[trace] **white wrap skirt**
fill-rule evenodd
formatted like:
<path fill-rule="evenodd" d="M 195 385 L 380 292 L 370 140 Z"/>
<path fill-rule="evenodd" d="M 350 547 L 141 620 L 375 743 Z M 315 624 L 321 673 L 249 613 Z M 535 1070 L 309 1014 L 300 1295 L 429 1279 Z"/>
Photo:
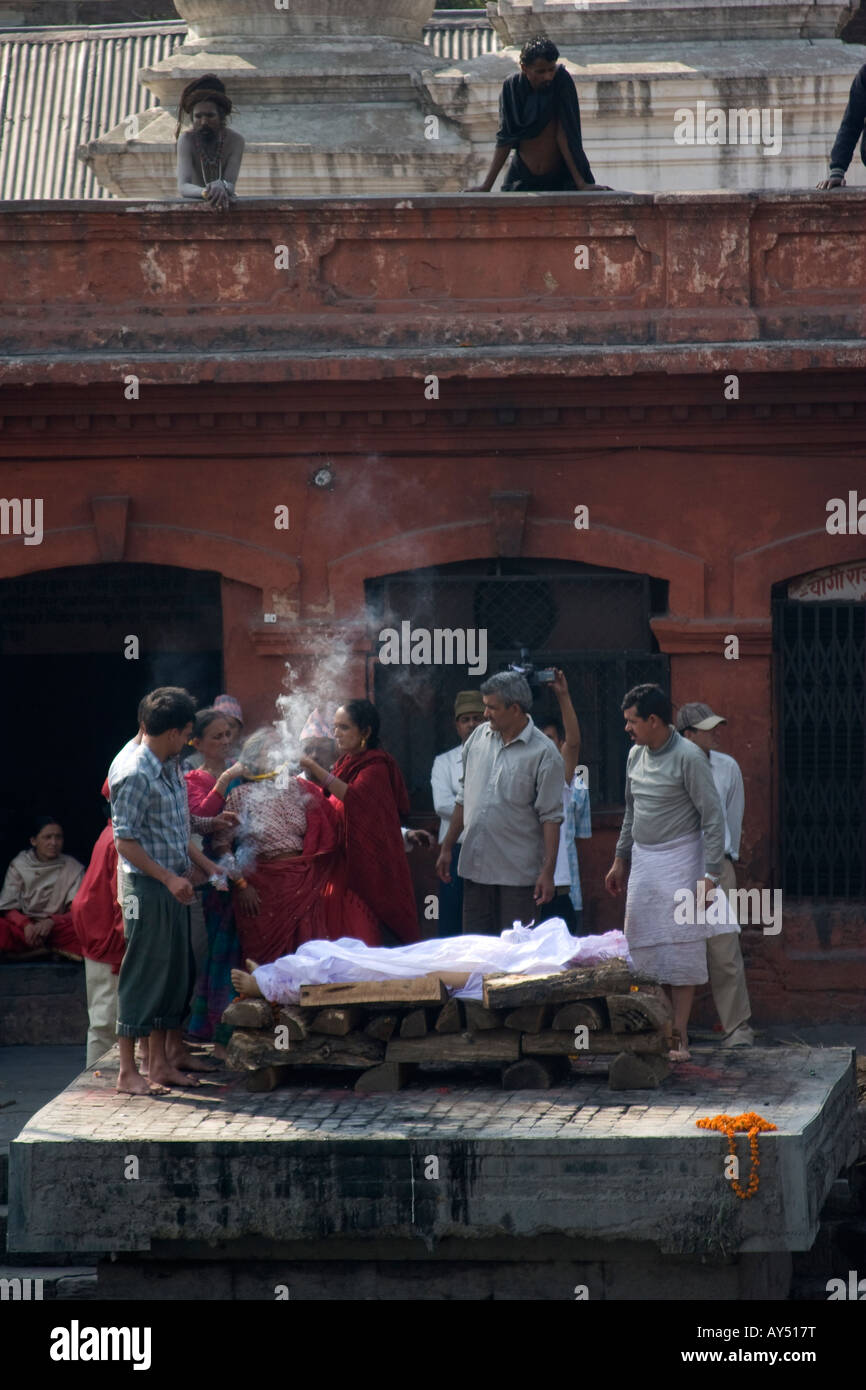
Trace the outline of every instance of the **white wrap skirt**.
<path fill-rule="evenodd" d="M 628 885 L 624 928 L 630 955 L 636 969 L 654 977 L 662 983 L 677 985 L 702 984 L 708 981 L 706 941 L 709 936 L 732 931 L 729 924 L 710 925 L 699 920 L 701 913 L 683 911 L 682 890 L 689 890 L 696 904 L 699 892 L 698 885 L 705 875 L 705 853 L 702 833 L 699 831 L 660 845 L 633 845 L 631 867 Z"/>

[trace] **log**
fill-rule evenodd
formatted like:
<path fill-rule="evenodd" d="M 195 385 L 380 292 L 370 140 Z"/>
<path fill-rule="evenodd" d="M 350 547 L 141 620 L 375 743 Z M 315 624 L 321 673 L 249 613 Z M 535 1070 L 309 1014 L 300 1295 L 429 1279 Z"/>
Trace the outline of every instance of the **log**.
<path fill-rule="evenodd" d="M 574 1035 L 561 1031 L 550 1030 L 536 1034 L 523 1034 L 521 1038 L 523 1055 L 575 1055 L 579 1057 L 588 1055 L 610 1053 L 616 1054 L 625 1051 L 640 1053 L 662 1053 L 669 1051 L 670 1043 L 664 1036 L 656 1033 L 635 1034 L 631 1035 L 615 1034 L 611 1031 L 589 1032 L 587 1036 L 588 1048 L 575 1047 Z"/>
<path fill-rule="evenodd" d="M 262 998 L 239 998 L 233 1000 L 224 1011 L 221 1020 L 223 1024 L 233 1027 L 253 1029 L 270 1029 L 273 1025 L 273 1012 L 270 1003 Z"/>
<path fill-rule="evenodd" d="M 269 1092 L 284 1082 L 287 1078 L 289 1071 L 288 1067 L 271 1065 L 266 1067 L 257 1069 L 248 1073 L 244 1082 L 244 1089 L 250 1092 Z"/>
<path fill-rule="evenodd" d="M 604 1001 L 599 999 L 575 1002 L 564 1005 L 554 1014 L 551 1026 L 555 1031 L 567 1031 L 573 1035 L 576 1026 L 585 1026 L 591 1031 L 597 1031 L 607 1028 L 608 1022 Z"/>
<path fill-rule="evenodd" d="M 666 1056 L 650 1055 L 639 1056 L 632 1053 L 619 1053 L 611 1062 L 608 1071 L 608 1079 L 609 1089 L 617 1091 L 633 1089 L 655 1089 L 670 1072 L 670 1064 Z"/>
<path fill-rule="evenodd" d="M 569 1069 L 565 1058 L 555 1056 L 548 1059 L 541 1060 L 537 1058 L 524 1057 L 505 1068 L 502 1074 L 502 1085 L 504 1089 L 548 1089 L 568 1074 Z"/>
<path fill-rule="evenodd" d="M 293 1044 L 288 1053 L 283 1054 L 283 1060 L 287 1065 L 308 1066 L 348 1067 L 364 1069 L 385 1059 L 385 1044 L 359 1031 L 340 1037 L 312 1035 L 302 1042 Z"/>
<path fill-rule="evenodd" d="M 504 1027 L 521 1032 L 539 1033 L 544 1029 L 550 1010 L 549 1006 L 545 1004 L 538 1005 L 527 1005 L 509 1012 L 504 1019 Z"/>
<path fill-rule="evenodd" d="M 344 982 L 302 986 L 300 992 L 300 1001 L 303 1006 L 360 1005 L 380 1004 L 389 1005 L 430 1006 L 444 1004 L 447 1000 L 447 988 L 438 976 L 426 975 L 417 977 L 384 981 Z"/>
<path fill-rule="evenodd" d="M 459 1034 L 431 1034 L 422 1038 L 393 1039 L 387 1044 L 386 1061 L 436 1062 L 445 1065 L 454 1062 L 499 1062 L 516 1061 L 520 1055 L 520 1035 L 511 1030 L 486 1030 L 477 1034 L 465 1031 Z"/>
<path fill-rule="evenodd" d="M 314 1015 L 309 1011 L 305 1011 L 295 1006 L 284 1006 L 279 1008 L 274 1022 L 277 1027 L 286 1027 L 290 1041 L 301 1041 L 308 1036 L 310 1023 Z"/>
<path fill-rule="evenodd" d="M 310 1033 L 318 1033 L 333 1036 L 345 1036 L 351 1031 L 356 1030 L 362 1017 L 362 1010 L 356 1006 L 345 1008 L 328 1007 L 320 1010 L 315 1014 L 309 1026 Z"/>
<path fill-rule="evenodd" d="M 489 1009 L 478 1001 L 468 999 L 464 1001 L 466 1027 L 470 1030 L 487 1030 L 500 1029 L 502 1025 L 502 1015 Z"/>
<path fill-rule="evenodd" d="M 226 1066 L 231 1070 L 240 1071 L 251 1071 L 272 1065 L 278 1066 L 286 1063 L 288 1055 L 287 1049 L 278 1049 L 275 1044 L 273 1031 L 259 1030 L 254 1032 L 235 1029 L 227 1046 Z"/>
<path fill-rule="evenodd" d="M 380 1014 L 372 1017 L 363 1030 L 370 1037 L 384 1041 L 389 1041 L 399 1022 L 399 1016 L 395 1014 Z"/>
<path fill-rule="evenodd" d="M 621 995 L 608 995 L 606 1000 L 612 1030 L 617 1033 L 634 1033 L 653 1030 L 669 1033 L 672 1022 L 672 1011 L 666 999 L 639 991 Z"/>
<path fill-rule="evenodd" d="M 355 1092 L 361 1094 L 380 1092 L 394 1092 L 399 1090 L 411 1080 L 417 1070 L 413 1064 L 386 1061 L 361 1073 L 357 1078 L 354 1088 Z"/>
<path fill-rule="evenodd" d="M 586 967 L 544 975 L 524 976 L 497 974 L 484 977 L 484 1004 L 490 1008 L 515 1008 L 526 1004 L 549 1003 L 563 1003 L 578 999 L 602 997 L 610 993 L 617 994 L 628 993 L 632 985 L 656 984 L 650 977 L 631 973 L 624 961 L 616 959 L 595 967 Z"/>
<path fill-rule="evenodd" d="M 425 1037 L 429 1030 L 429 1025 L 432 1021 L 432 1015 L 428 1016 L 428 1011 L 422 1008 L 409 1011 L 402 1019 L 400 1029 L 400 1036 L 406 1038 Z"/>
<path fill-rule="evenodd" d="M 460 1032 L 464 1026 L 464 1017 L 460 999 L 451 998 L 440 1011 L 434 1026 L 436 1032 L 446 1034 Z"/>
<path fill-rule="evenodd" d="M 321 1065 L 366 1068 L 384 1058 L 385 1044 L 361 1033 L 351 1033 L 339 1039 L 323 1035 L 312 1035 L 303 1040 L 289 1040 L 289 1048 L 276 1048 L 272 1032 L 245 1033 L 235 1030 L 227 1048 L 227 1066 L 233 1070 L 254 1070 L 271 1065 L 278 1066 Z"/>

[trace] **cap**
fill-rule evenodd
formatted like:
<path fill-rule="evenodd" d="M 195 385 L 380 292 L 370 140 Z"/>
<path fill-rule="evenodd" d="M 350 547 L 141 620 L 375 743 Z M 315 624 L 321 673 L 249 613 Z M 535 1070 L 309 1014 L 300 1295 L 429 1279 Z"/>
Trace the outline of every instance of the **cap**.
<path fill-rule="evenodd" d="M 462 715 L 475 713 L 484 715 L 484 706 L 481 694 L 475 690 L 460 691 L 455 698 L 454 715 L 455 719 Z"/>
<path fill-rule="evenodd" d="M 709 731 L 719 725 L 727 722 L 724 717 L 715 714 L 707 704 L 696 702 L 690 702 L 679 707 L 676 722 L 676 730 L 681 733 L 687 730 L 695 729 L 701 731 Z"/>
<path fill-rule="evenodd" d="M 243 725 L 242 709 L 237 699 L 227 694 L 221 694 L 214 699 L 213 708 L 219 710 L 224 714 L 237 719 L 240 724 Z"/>

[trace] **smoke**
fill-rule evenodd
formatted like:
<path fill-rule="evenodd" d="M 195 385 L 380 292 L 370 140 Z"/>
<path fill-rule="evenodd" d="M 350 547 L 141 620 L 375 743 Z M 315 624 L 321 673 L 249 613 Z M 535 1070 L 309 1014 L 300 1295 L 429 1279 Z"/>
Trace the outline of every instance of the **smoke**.
<path fill-rule="evenodd" d="M 304 678 L 290 662 L 286 662 L 282 693 L 276 698 L 277 718 L 274 725 L 288 774 L 298 774 L 301 752 L 301 734 L 314 712 L 332 735 L 334 715 L 338 706 L 348 700 L 365 694 L 364 688 L 354 689 L 353 671 L 357 668 L 357 659 L 348 644 L 336 640 L 316 661 L 314 676 Z"/>

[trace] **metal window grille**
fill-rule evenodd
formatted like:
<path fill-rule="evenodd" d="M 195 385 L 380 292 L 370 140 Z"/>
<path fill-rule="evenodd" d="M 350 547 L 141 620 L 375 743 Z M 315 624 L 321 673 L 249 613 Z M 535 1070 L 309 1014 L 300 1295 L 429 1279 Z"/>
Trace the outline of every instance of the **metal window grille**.
<path fill-rule="evenodd" d="M 623 695 L 633 685 L 649 680 L 669 688 L 669 659 L 656 651 L 650 625 L 650 586 L 647 577 L 613 572 L 566 574 L 546 571 L 533 574 L 402 574 L 367 583 L 367 598 L 375 651 L 380 630 L 409 621 L 413 628 L 488 629 L 487 672 L 471 676 L 466 665 L 401 666 L 373 664 L 373 693 L 382 720 L 383 742 L 402 766 L 415 812 L 432 809 L 429 775 L 434 757 L 456 743 L 452 710 L 455 696 L 460 689 L 477 689 L 487 676 L 519 659 L 520 647 L 526 647 L 535 666 L 559 666 L 564 670 L 583 734 L 581 760 L 587 767 L 594 811 L 622 809 L 628 746 L 620 705 Z M 539 725 L 558 714 L 558 705 L 550 689 L 534 689 L 533 719 Z"/>
<path fill-rule="evenodd" d="M 863 900 L 866 895 L 866 743 L 864 739 L 864 678 L 866 671 L 866 605 L 851 603 L 819 603 L 778 600 L 773 611 L 779 721 L 781 883 L 783 892 L 799 897 Z"/>

